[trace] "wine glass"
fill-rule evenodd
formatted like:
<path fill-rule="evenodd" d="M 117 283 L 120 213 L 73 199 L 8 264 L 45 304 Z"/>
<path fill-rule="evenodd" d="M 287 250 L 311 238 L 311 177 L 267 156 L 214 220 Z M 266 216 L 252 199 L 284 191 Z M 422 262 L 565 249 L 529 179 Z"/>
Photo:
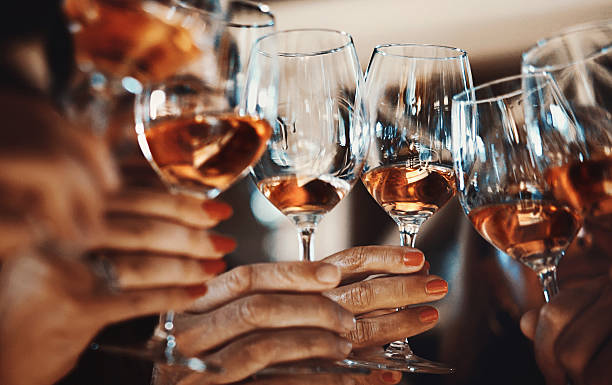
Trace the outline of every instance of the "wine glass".
<path fill-rule="evenodd" d="M 188 30 L 177 20 L 184 17 L 191 6 L 179 0 L 148 0 L 126 1 L 100 0 L 65 0 L 63 7 L 73 39 L 76 65 L 79 70 L 74 79 L 65 104 L 66 111 L 72 120 L 89 128 L 99 135 L 108 134 L 112 139 L 120 133 L 106 131 L 112 127 L 111 117 L 121 106 L 118 102 L 142 91 L 142 83 L 162 80 L 196 57 L 203 46 L 211 45 L 224 18 L 227 10 L 227 0 L 206 0 L 198 1 L 199 6 L 205 7 L 212 13 L 218 13 L 219 17 L 214 21 L 190 25 Z M 180 10 L 175 15 L 170 13 L 172 9 Z"/>
<path fill-rule="evenodd" d="M 251 59 L 262 63 L 261 72 L 266 73 L 271 65 L 278 65 L 278 110 L 264 117 L 274 122 L 272 136 L 262 157 L 253 167 L 251 174 L 260 192 L 278 209 L 296 225 L 298 231 L 300 260 L 314 261 L 314 233 L 317 225 L 324 215 L 335 207 L 349 192 L 359 177 L 368 147 L 368 126 L 364 120 L 361 91 L 362 75 L 351 36 L 343 32 L 321 29 L 300 29 L 273 33 L 262 38 L 252 53 Z M 261 84 L 247 84 L 245 91 L 246 96 L 260 88 Z M 269 61 L 272 57 L 277 58 L 275 62 Z"/>
<path fill-rule="evenodd" d="M 243 71 L 242 66 L 235 66 L 245 53 L 236 49 L 239 45 L 227 28 L 227 21 L 218 14 L 205 11 L 186 4 L 181 5 L 190 12 L 181 21 L 181 26 L 188 30 L 192 25 L 213 26 L 218 23 L 221 27 L 213 29 L 220 32 L 210 45 L 197 46 L 199 54 L 162 80 L 151 80 L 143 85 L 143 90 L 137 97 L 135 103 L 135 127 L 139 144 L 144 155 L 164 183 L 172 193 L 182 193 L 208 199 L 214 198 L 247 172 L 249 167 L 261 156 L 272 131 L 271 126 L 263 114 L 271 115 L 276 109 L 276 75 L 274 67 L 267 68 L 266 74 L 257 74 L 259 80 L 266 79 L 267 87 L 251 91 L 248 101 L 261 107 L 256 110 L 240 104 L 240 89 L 245 83 L 237 78 Z M 221 369 L 194 357 L 183 357 L 172 333 L 174 326 L 174 313 L 170 311 L 162 317 L 150 345 L 158 348 L 162 345 L 165 363 L 182 365 L 198 371 L 217 370 Z M 167 16 L 175 17 L 177 9 Z"/>
<path fill-rule="evenodd" d="M 598 227 L 605 232 L 612 232 L 612 191 L 607 187 L 612 181 L 612 20 L 604 20 L 572 27 L 556 36 L 540 41 L 523 55 L 522 73 L 546 72 L 555 80 L 579 123 L 585 131 L 584 146 L 589 151 L 580 159 L 569 158 L 570 162 L 548 171 L 555 197 L 568 203 L 585 217 L 585 228 L 593 230 Z M 563 135 L 555 140 L 567 141 Z"/>
<path fill-rule="evenodd" d="M 453 99 L 453 148 L 458 189 L 463 207 L 474 227 L 491 244 L 536 272 L 542 284 L 546 302 L 558 292 L 556 273 L 557 264 L 576 235 L 582 223 L 580 212 L 555 195 L 555 180 L 551 178 L 550 170 L 589 156 L 584 144 L 584 131 L 576 122 L 573 114 L 552 78 L 543 72 L 510 77 L 488 83 L 456 95 Z"/>
<path fill-rule="evenodd" d="M 362 177 L 364 185 L 376 201 L 399 226 L 401 245 L 414 247 L 420 226 L 455 194 L 455 179 L 452 166 L 450 123 L 450 104 L 452 95 L 462 91 L 471 86 L 471 74 L 467 53 L 460 49 L 442 46 L 415 44 L 386 44 L 375 48 L 366 73 L 366 100 L 372 131 L 372 143 Z M 449 373 L 454 370 L 445 365 L 420 358 L 413 354 L 407 340 L 392 342 L 383 354 L 366 357 L 374 367 L 413 372 L 440 373 Z"/>

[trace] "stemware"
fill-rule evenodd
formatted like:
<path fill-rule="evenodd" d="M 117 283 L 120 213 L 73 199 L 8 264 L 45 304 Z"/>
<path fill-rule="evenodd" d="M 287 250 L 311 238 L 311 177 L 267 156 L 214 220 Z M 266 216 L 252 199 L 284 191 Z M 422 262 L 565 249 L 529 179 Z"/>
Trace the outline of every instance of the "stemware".
<path fill-rule="evenodd" d="M 193 26 L 203 25 L 218 32 L 212 40 L 203 40 L 208 44 L 196 47 L 198 55 L 162 79 L 151 79 L 143 85 L 143 90 L 137 97 L 135 103 L 135 127 L 140 147 L 145 157 L 171 192 L 188 194 L 208 199 L 214 198 L 247 172 L 249 167 L 260 157 L 271 134 L 271 126 L 263 115 L 276 110 L 276 75 L 273 67 L 267 68 L 266 74 L 257 73 L 258 79 L 265 79 L 267 86 L 251 91 L 249 101 L 259 107 L 256 111 L 240 104 L 242 93 L 239 89 L 246 83 L 237 77 L 244 72 L 243 65 L 238 65 L 246 53 L 237 49 L 241 45 L 234 38 L 225 19 L 217 13 L 212 13 L 190 5 L 179 3 L 188 12 L 180 21 L 182 27 L 188 30 Z M 197 371 L 217 370 L 221 369 L 194 357 L 183 357 L 172 333 L 174 326 L 174 314 L 171 310 L 160 318 L 160 322 L 149 345 L 153 351 L 163 349 L 163 363 L 186 366 Z M 174 18 L 178 11 L 175 7 L 167 16 Z"/>
<path fill-rule="evenodd" d="M 299 240 L 300 260 L 314 261 L 314 232 L 319 221 L 345 197 L 359 177 L 368 147 L 368 127 L 363 118 L 363 109 L 361 97 L 362 75 L 351 36 L 343 32 L 319 29 L 301 29 L 278 32 L 263 37 L 253 51 L 251 59 L 262 63 L 261 72 L 267 73 L 266 63 L 278 66 L 278 110 L 266 118 L 274 122 L 272 136 L 261 159 L 252 169 L 252 176 L 260 192 L 278 209 L 297 226 Z M 252 83 L 245 86 L 246 99 L 262 85 Z M 269 62 L 272 57 L 276 58 L 276 62 Z M 247 107 L 252 103 L 247 99 Z"/>
<path fill-rule="evenodd" d="M 120 133 L 106 131 L 114 129 L 112 119 L 114 114 L 120 113 L 121 101 L 142 90 L 142 83 L 162 80 L 199 55 L 199 48 L 211 44 L 227 11 L 227 0 L 203 0 L 198 2 L 199 6 L 205 7 L 212 13 L 218 13 L 219 17 L 213 22 L 191 24 L 188 30 L 176 20 L 184 17 L 190 5 L 179 0 L 148 0 L 126 1 L 100 0 L 66 0 L 63 5 L 73 39 L 76 65 L 79 70 L 74 78 L 73 83 L 65 101 L 65 110 L 72 120 L 89 128 L 99 135 L 109 135 L 111 140 Z M 178 10 L 177 14 L 170 14 L 171 9 Z"/>
<path fill-rule="evenodd" d="M 376 201 L 399 226 L 401 245 L 414 247 L 420 226 L 455 194 L 455 179 L 452 166 L 450 123 L 450 104 L 452 95 L 462 91 L 471 86 L 471 73 L 466 52 L 455 48 L 440 46 L 412 44 L 389 44 L 375 47 L 366 75 L 366 102 L 372 131 L 372 142 L 362 178 L 363 183 Z M 375 367 L 413 372 L 450 373 L 452 368 L 414 356 L 406 340 L 392 342 L 383 354 L 370 356 L 366 358 Z"/>
<path fill-rule="evenodd" d="M 588 154 L 584 141 L 584 132 L 578 124 L 554 81 L 546 73 L 534 73 L 506 78 L 485 84 L 456 95 L 453 99 L 453 149 L 458 189 L 463 207 L 477 231 L 489 242 L 503 252 L 532 269 L 540 278 L 546 302 L 558 291 L 556 272 L 557 264 L 578 232 L 582 221 L 580 212 L 555 195 L 555 180 L 551 180 L 550 169 L 585 158 Z"/>
<path fill-rule="evenodd" d="M 579 159 L 570 159 L 569 163 L 561 165 L 549 171 L 555 197 L 568 203 L 583 214 L 587 233 L 598 228 L 606 232 L 612 231 L 612 191 L 607 187 L 612 181 L 612 20 L 604 20 L 572 27 L 558 35 L 540 41 L 523 55 L 522 72 L 527 73 L 546 72 L 554 79 L 584 131 L 584 147 L 589 150 Z M 560 136 L 556 140 L 566 141 L 566 137 Z"/>

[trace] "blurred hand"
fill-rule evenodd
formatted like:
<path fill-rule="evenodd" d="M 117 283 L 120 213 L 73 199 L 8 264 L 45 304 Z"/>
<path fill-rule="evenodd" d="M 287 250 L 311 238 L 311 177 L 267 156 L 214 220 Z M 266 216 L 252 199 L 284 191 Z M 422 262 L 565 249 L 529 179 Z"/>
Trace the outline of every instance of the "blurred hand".
<path fill-rule="evenodd" d="M 93 262 L 86 258 L 67 258 L 61 255 L 42 255 L 34 250 L 23 251 L 19 258 L 5 259 L 0 272 L 0 383 L 4 385 L 25 385 L 52 384 L 68 372 L 94 336 L 105 326 L 111 323 L 135 317 L 163 312 L 169 309 L 184 309 L 207 290 L 205 282 L 225 268 L 225 264 L 218 259 L 234 247 L 234 240 L 205 231 L 231 215 L 231 207 L 219 202 L 211 201 L 204 202 L 194 198 L 135 190 L 118 193 L 108 202 L 107 217 L 98 235 L 91 239 Z M 114 290 L 109 289 L 109 278 Z"/>
<path fill-rule="evenodd" d="M 537 362 L 549 385 L 566 385 L 568 381 L 576 385 L 600 385 L 609 384 L 612 374 L 612 292 L 612 283 L 608 277 L 602 277 L 576 287 L 564 288 L 550 302 L 538 310 L 533 310 L 524 314 L 521 320 L 521 328 L 526 336 L 533 340 Z"/>
<path fill-rule="evenodd" d="M 0 102 L 3 107 L 3 119 L 4 129 L 0 131 L 0 191 L 3 198 L 0 204 L 0 260 L 7 259 L 19 250 L 35 244 L 53 243 L 57 245 L 68 244 L 76 252 L 82 249 L 84 242 L 102 228 L 104 195 L 118 188 L 119 182 L 117 172 L 106 147 L 102 142 L 68 124 L 47 101 L 33 97 L 26 97 L 17 93 L 9 95 L 0 92 Z"/>
<path fill-rule="evenodd" d="M 331 256 L 320 262 L 259 264 L 239 267 L 208 281 L 209 291 L 176 320 L 176 334 L 178 347 L 186 354 L 203 356 L 206 361 L 222 366 L 225 370 L 220 374 L 177 373 L 175 369 L 161 366 L 157 367 L 156 384 L 225 384 L 240 381 L 268 366 L 279 363 L 314 358 L 342 359 L 346 357 L 353 347 L 379 346 L 396 339 L 420 333 L 434 326 L 439 316 L 433 307 L 424 306 L 403 310 L 397 313 L 392 310 L 396 307 L 428 302 L 442 298 L 446 292 L 446 281 L 424 274 L 424 257 L 420 251 L 401 247 L 362 247 L 347 250 Z M 351 383 L 364 380 L 363 376 L 325 375 L 316 378 L 323 383 Z M 369 379 L 370 383 L 397 383 L 401 377 L 400 373 L 377 372 Z M 284 377 L 277 380 L 297 384 L 313 381 L 311 377 Z M 398 274 L 358 282 L 373 274 Z M 373 313 L 382 309 L 380 316 Z M 356 314 L 363 316 L 355 321 Z"/>

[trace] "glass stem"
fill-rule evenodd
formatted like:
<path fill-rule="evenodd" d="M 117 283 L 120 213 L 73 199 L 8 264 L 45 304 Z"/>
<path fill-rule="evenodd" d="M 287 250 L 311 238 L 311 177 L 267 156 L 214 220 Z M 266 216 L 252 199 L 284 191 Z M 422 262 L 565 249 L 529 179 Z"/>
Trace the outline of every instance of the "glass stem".
<path fill-rule="evenodd" d="M 300 261 L 313 262 L 314 260 L 314 232 L 316 228 L 314 224 L 298 224 L 298 236 L 300 245 L 299 248 L 299 255 Z"/>
<path fill-rule="evenodd" d="M 398 225 L 400 233 L 400 246 L 409 246 L 414 248 L 416 241 L 416 237 L 420 227 L 420 225 L 412 224 L 406 224 L 400 223 Z"/>
<path fill-rule="evenodd" d="M 409 345 L 408 337 L 403 340 L 398 340 L 389 344 L 385 351 L 385 356 L 391 359 L 400 360 L 405 360 L 410 358 L 413 354 L 413 353 Z M 416 237 L 420 227 L 420 224 L 398 222 L 398 224 L 400 235 L 400 246 L 406 246 L 415 247 Z M 399 311 L 403 308 L 398 308 L 397 311 Z"/>
<path fill-rule="evenodd" d="M 538 274 L 543 290 L 546 303 L 550 302 L 551 298 L 557 294 L 559 290 L 557 278 L 557 269 L 555 265 L 553 265 L 539 271 Z"/>

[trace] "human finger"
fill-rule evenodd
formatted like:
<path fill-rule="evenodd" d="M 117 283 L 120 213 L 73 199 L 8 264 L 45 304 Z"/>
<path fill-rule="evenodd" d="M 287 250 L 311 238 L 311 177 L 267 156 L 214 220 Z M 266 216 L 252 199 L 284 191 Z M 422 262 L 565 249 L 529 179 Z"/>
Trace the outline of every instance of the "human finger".
<path fill-rule="evenodd" d="M 361 318 L 357 319 L 356 326 L 352 331 L 345 335 L 352 343 L 355 348 L 363 348 L 371 346 L 381 346 L 387 343 L 422 333 L 434 327 L 439 317 L 438 312 L 434 307 L 428 306 L 420 306 L 411 308 L 404 309 L 384 315 L 375 317 Z"/>
<path fill-rule="evenodd" d="M 321 374 L 269 376 L 247 380 L 239 384 L 242 385 L 309 385 L 313 384 L 330 385 L 393 385 L 399 383 L 403 377 L 401 372 L 377 370 L 373 370 L 368 374 Z"/>
<path fill-rule="evenodd" d="M 301 329 L 297 330 L 287 330 L 263 331 L 250 334 L 233 342 L 220 350 L 205 357 L 206 361 L 222 366 L 225 370 L 221 373 L 192 374 L 186 377 L 177 384 L 179 385 L 210 384 L 226 384 L 242 380 L 264 368 L 278 363 L 296 361 L 312 358 L 325 358 L 337 360 L 345 358 L 350 352 L 352 347 L 348 341 L 329 331 L 314 329 Z"/>
<path fill-rule="evenodd" d="M 597 354 L 592 360 L 585 371 L 583 383 L 590 385 L 608 385 L 611 375 L 610 362 L 612 362 L 612 342 L 609 338 L 606 344 L 599 350 Z"/>
<path fill-rule="evenodd" d="M 144 254 L 125 254 L 120 252 L 109 255 L 100 256 L 108 259 L 111 264 L 117 285 L 122 289 L 137 289 L 176 286 L 185 286 L 204 283 L 225 270 L 227 264 L 222 260 L 205 260 L 158 255 Z"/>
<path fill-rule="evenodd" d="M 448 291 L 448 283 L 438 276 L 430 275 L 414 274 L 414 275 L 379 277 L 339 287 L 327 291 L 323 294 L 356 314 L 366 313 L 379 309 L 386 309 L 399 307 L 438 300 L 444 297 Z"/>
<path fill-rule="evenodd" d="M 525 336 L 531 340 L 534 340 L 537 325 L 539 316 L 539 309 L 534 309 L 527 312 L 521 317 L 520 322 L 520 326 L 521 330 Z"/>
<path fill-rule="evenodd" d="M 372 274 L 406 274 L 418 272 L 423 267 L 424 261 L 424 254 L 419 250 L 407 247 L 393 246 L 362 246 L 341 251 L 326 258 L 322 261 L 338 266 L 342 273 L 342 282 L 360 280 Z"/>
<path fill-rule="evenodd" d="M 347 333 L 355 327 L 354 315 L 334 302 L 320 295 L 299 294 L 257 294 L 241 298 L 213 311 L 204 314 L 178 317 L 176 323 L 178 332 L 176 334 L 177 342 L 182 348 L 183 353 L 190 355 L 214 348 L 241 335 L 257 330 L 268 329 L 278 329 L 296 327 L 313 327 L 330 330 L 339 333 Z"/>
<path fill-rule="evenodd" d="M 566 372 L 557 358 L 555 350 L 555 342 L 564 329 L 572 320 L 575 317 L 594 301 L 597 293 L 594 289 L 593 282 L 578 288 L 562 291 L 554 297 L 551 302 L 545 305 L 539 310 L 538 321 L 534 337 L 534 348 L 537 362 L 549 384 L 561 384 L 565 383 Z"/>
<path fill-rule="evenodd" d="M 189 310 L 193 312 L 203 312 L 215 308 L 235 299 L 254 293 L 276 291 L 305 292 L 318 292 L 335 287 L 340 282 L 341 274 L 339 269 L 335 266 L 327 263 L 319 262 L 306 263 L 302 262 L 283 262 L 279 263 L 266 263 L 240 266 L 220 275 L 208 282 L 209 291 L 206 296 L 199 299 Z"/>
<path fill-rule="evenodd" d="M 579 312 L 563 330 L 554 344 L 556 355 L 563 366 L 575 383 L 583 384 L 590 362 L 594 359 L 598 352 L 612 336 L 612 286 L 608 285 L 605 289 L 601 290 L 595 301 Z"/>
<path fill-rule="evenodd" d="M 101 323 L 106 324 L 125 320 L 136 317 L 157 314 L 171 309 L 179 311 L 185 308 L 197 298 L 204 294 L 207 289 L 205 283 L 181 288 L 174 287 L 170 288 L 161 288 L 123 291 L 119 293 L 107 292 L 96 296 L 89 305 L 92 310 L 91 314 L 97 318 Z"/>
<path fill-rule="evenodd" d="M 30 227 L 27 222 L 20 218 L 0 217 L 0 243 L 0 261 L 9 258 L 14 255 L 15 252 L 24 247 L 27 247 L 33 240 L 33 238 Z"/>
<path fill-rule="evenodd" d="M 100 190 L 105 193 L 117 190 L 119 188 L 120 182 L 117 166 L 114 162 L 109 149 L 103 141 L 86 132 L 71 127 L 62 130 L 58 130 L 58 134 L 62 142 L 64 150 L 80 160 L 89 171 L 94 178 L 98 185 Z"/>
<path fill-rule="evenodd" d="M 177 222 L 200 228 L 210 228 L 215 226 L 221 221 L 229 218 L 233 212 L 231 206 L 219 201 L 209 200 L 204 201 L 200 199 L 182 194 L 172 195 L 166 192 L 162 192 L 142 189 L 124 189 L 107 201 L 107 210 L 114 212 L 131 213 L 141 215 L 158 217 L 173 220 Z"/>
<path fill-rule="evenodd" d="M 231 238 L 213 233 L 154 218 L 119 215 L 108 215 L 106 219 L 106 225 L 102 234 L 97 241 L 96 248 L 121 250 L 146 251 L 159 254 L 180 255 L 196 258 L 209 259 L 216 259 L 234 250 L 237 243 Z"/>

